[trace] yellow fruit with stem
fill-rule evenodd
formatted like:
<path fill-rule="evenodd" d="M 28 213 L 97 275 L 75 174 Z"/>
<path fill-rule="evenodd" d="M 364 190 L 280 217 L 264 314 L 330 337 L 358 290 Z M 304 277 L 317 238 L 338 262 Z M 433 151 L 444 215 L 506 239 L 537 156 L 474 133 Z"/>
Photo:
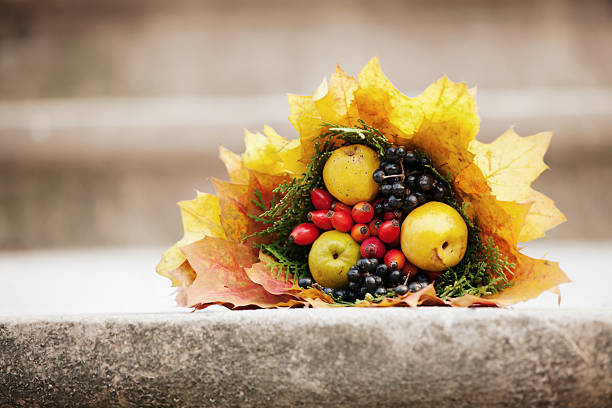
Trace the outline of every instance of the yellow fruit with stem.
<path fill-rule="evenodd" d="M 363 145 L 350 145 L 339 148 L 332 152 L 325 165 L 323 171 L 323 179 L 327 189 L 338 201 L 351 206 L 359 202 L 367 202 L 372 200 L 378 192 L 379 186 L 373 179 L 373 172 L 379 167 L 380 161 L 376 152 L 372 149 Z"/>
<path fill-rule="evenodd" d="M 467 248 L 468 232 L 467 226 L 463 218 L 455 209 L 444 203 L 432 201 L 418 207 L 407 216 L 402 225 L 401 232 L 401 245 L 402 251 L 410 262 L 421 269 L 434 272 L 444 270 L 458 264 L 465 254 Z"/>

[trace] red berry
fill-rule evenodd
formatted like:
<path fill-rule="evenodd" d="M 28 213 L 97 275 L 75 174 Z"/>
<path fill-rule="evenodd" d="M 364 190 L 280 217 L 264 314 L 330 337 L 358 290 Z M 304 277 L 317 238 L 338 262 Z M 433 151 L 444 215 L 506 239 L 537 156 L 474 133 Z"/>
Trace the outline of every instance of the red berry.
<path fill-rule="evenodd" d="M 334 211 L 342 211 L 351 214 L 352 208 L 347 205 L 337 201 L 333 203 L 331 207 Z"/>
<path fill-rule="evenodd" d="M 403 268 L 402 267 L 402 272 L 405 276 L 412 277 L 416 276 L 418 272 L 418 268 L 410 262 L 406 261 L 406 262 Z"/>
<path fill-rule="evenodd" d="M 351 231 L 351 235 L 355 241 L 356 241 L 360 243 L 364 240 L 370 236 L 370 232 L 368 226 L 364 224 L 356 224 L 352 227 Z"/>
<path fill-rule="evenodd" d="M 378 231 L 383 221 L 379 219 L 375 219 L 371 221 L 368 226 L 370 231 L 370 235 L 372 236 L 376 236 L 378 235 Z"/>
<path fill-rule="evenodd" d="M 299 245 L 310 245 L 316 240 L 319 235 L 320 231 L 314 224 L 310 223 L 301 223 L 295 227 L 289 237 L 289 241 Z"/>
<path fill-rule="evenodd" d="M 395 210 L 397 211 L 389 212 L 391 211 L 383 213 L 383 218 L 384 220 L 401 219 L 402 215 L 402 211 L 400 210 Z"/>
<path fill-rule="evenodd" d="M 387 252 L 384 257 L 384 263 L 392 270 L 402 270 L 406 263 L 405 255 L 400 250 L 396 249 L 392 249 Z"/>
<path fill-rule="evenodd" d="M 374 217 L 374 213 L 373 206 L 369 203 L 365 202 L 361 202 L 354 205 L 351 213 L 353 218 L 355 222 L 365 224 L 369 223 Z"/>
<path fill-rule="evenodd" d="M 375 237 L 370 237 L 365 239 L 362 243 L 360 248 L 361 256 L 364 258 L 375 258 L 379 259 L 384 257 L 386 250 L 385 246 L 381 240 Z"/>
<path fill-rule="evenodd" d="M 395 216 L 394 212 L 390 212 L 388 211 L 383 214 L 383 218 L 385 221 L 394 219 L 395 217 Z"/>
<path fill-rule="evenodd" d="M 314 206 L 318 210 L 330 210 L 335 199 L 326 190 L 322 189 L 314 189 L 310 191 L 311 200 Z"/>
<path fill-rule="evenodd" d="M 328 211 L 326 210 L 315 210 L 317 211 L 312 211 L 307 214 L 307 219 L 314 224 L 319 228 L 323 230 L 331 230 L 333 227 L 330 219 L 327 215 Z"/>
<path fill-rule="evenodd" d="M 382 223 L 378 231 L 378 236 L 383 242 L 387 243 L 391 243 L 397 239 L 401 231 L 400 226 L 400 222 L 396 219 L 392 219 L 394 220 L 389 220 Z"/>
<path fill-rule="evenodd" d="M 331 211 L 327 213 L 329 218 L 330 217 L 333 228 L 341 232 L 349 232 L 353 225 L 353 221 L 351 216 L 349 212 L 341 211 Z M 331 217 L 329 216 L 331 212 Z"/>

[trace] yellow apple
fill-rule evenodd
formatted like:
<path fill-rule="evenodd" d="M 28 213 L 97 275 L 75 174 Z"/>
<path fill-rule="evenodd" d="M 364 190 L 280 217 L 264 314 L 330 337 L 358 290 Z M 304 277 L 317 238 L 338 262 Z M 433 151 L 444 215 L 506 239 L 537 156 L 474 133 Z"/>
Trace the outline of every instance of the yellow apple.
<path fill-rule="evenodd" d="M 321 285 L 335 289 L 345 288 L 348 285 L 347 272 L 350 267 L 355 265 L 360 256 L 360 245 L 347 233 L 343 233 L 335 230 L 325 232 L 318 237 L 313 244 L 309 253 L 308 261 L 311 274 L 315 281 Z"/>
<path fill-rule="evenodd" d="M 363 145 L 350 145 L 339 148 L 332 152 L 323 169 L 323 179 L 326 187 L 330 194 L 343 203 L 349 205 L 353 205 L 359 202 L 372 200 L 377 194 L 379 186 L 373 179 L 373 172 L 379 167 L 380 161 L 376 152 L 372 149 Z"/>
<path fill-rule="evenodd" d="M 428 271 L 442 271 L 459 263 L 465 254 L 467 248 L 468 230 L 465 222 L 457 211 L 444 203 L 431 201 L 418 207 L 407 216 L 402 225 L 401 232 L 401 248 L 408 260 L 419 268 Z"/>

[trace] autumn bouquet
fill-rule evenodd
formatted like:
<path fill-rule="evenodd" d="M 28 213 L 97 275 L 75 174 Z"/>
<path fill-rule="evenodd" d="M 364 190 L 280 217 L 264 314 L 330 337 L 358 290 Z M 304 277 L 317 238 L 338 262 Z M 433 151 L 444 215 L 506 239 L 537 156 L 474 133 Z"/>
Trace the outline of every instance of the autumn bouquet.
<path fill-rule="evenodd" d="M 219 155 L 228 170 L 230 181 L 213 180 L 217 195 L 198 193 L 196 199 L 179 202 L 185 233 L 183 238 L 164 253 L 156 271 L 179 287 L 177 303 L 199 309 L 216 303 L 233 309 L 311 306 L 316 307 L 352 306 L 487 305 L 507 305 L 536 297 L 545 290 L 558 291 L 556 286 L 569 280 L 557 263 L 528 257 L 519 251 L 517 244 L 545 236 L 545 231 L 564 221 L 564 217 L 549 198 L 529 187 L 546 167 L 542 160 L 552 135 L 546 132 L 522 138 L 510 129 L 489 145 L 475 140 L 479 127 L 474 90 L 443 77 L 414 99 L 401 94 L 382 73 L 377 58 L 370 61 L 355 80 L 338 67 L 328 83 L 324 81 L 311 96 L 289 95 L 290 121 L 299 133 L 299 140 L 289 140 L 278 135 L 271 127 L 264 127 L 263 134 L 245 132 L 246 152 L 240 156 L 222 147 Z"/>

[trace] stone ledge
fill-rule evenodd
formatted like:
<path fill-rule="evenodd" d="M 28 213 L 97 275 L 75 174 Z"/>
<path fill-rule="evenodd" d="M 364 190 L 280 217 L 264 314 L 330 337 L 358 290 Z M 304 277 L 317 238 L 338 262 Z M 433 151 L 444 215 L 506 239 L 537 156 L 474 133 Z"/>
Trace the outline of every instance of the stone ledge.
<path fill-rule="evenodd" d="M 52 317 L 48 318 L 0 318 L 0 406 L 281 406 L 422 406 L 485 407 L 506 406 L 610 406 L 612 402 L 612 309 L 580 310 L 516 310 L 427 308 L 418 310 L 400 309 L 370 310 L 349 309 L 333 310 L 218 311 L 178 314 Z"/>

